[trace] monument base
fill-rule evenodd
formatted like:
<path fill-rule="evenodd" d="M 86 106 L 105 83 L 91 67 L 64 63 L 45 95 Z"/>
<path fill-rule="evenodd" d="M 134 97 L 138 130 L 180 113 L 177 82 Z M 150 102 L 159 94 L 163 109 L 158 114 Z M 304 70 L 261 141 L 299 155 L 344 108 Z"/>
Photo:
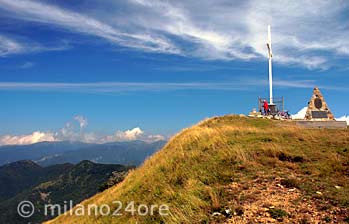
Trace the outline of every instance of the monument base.
<path fill-rule="evenodd" d="M 333 129 L 345 129 L 347 128 L 347 124 L 346 121 L 337 121 L 333 120 L 323 121 L 314 121 L 301 120 L 297 121 L 294 121 L 297 125 L 306 128 L 317 128 L 322 129 L 320 128 Z"/>

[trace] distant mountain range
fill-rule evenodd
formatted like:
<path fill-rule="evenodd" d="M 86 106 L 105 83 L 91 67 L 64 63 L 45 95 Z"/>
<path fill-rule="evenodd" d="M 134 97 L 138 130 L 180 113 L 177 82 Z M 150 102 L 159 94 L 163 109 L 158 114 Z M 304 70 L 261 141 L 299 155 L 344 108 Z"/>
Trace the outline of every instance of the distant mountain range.
<path fill-rule="evenodd" d="M 119 182 L 123 179 L 129 169 L 139 165 L 148 157 L 165 145 L 166 141 L 159 141 L 151 143 L 142 141 L 116 142 L 101 144 L 90 144 L 79 142 L 74 142 L 65 141 L 61 142 L 43 142 L 27 145 L 0 146 L 0 223 L 28 223 L 28 220 L 21 218 L 17 213 L 17 204 L 24 200 L 28 200 L 34 203 L 36 210 L 34 214 L 30 219 L 30 223 L 39 223 L 43 221 L 55 217 L 53 216 L 44 216 L 43 211 L 44 205 L 48 203 L 53 204 L 63 204 L 68 201 L 72 200 L 74 205 L 98 192 L 110 187 Z"/>
<path fill-rule="evenodd" d="M 151 155 L 165 145 L 166 141 L 159 141 L 151 143 L 140 141 L 120 142 L 116 142 L 101 144 L 91 144 L 79 142 L 61 141 L 63 142 L 42 142 L 29 145 L 22 145 L 0 146 L 0 165 L 2 165 L 21 160 L 31 160 L 42 166 L 47 166 L 57 164 L 69 163 L 76 164 L 83 160 L 89 160 L 95 162 L 107 164 L 111 164 L 138 165 L 142 163 L 144 159 Z"/>
<path fill-rule="evenodd" d="M 75 165 L 67 163 L 45 167 L 40 166 L 32 161 L 28 160 L 24 160 L 8 164 L 0 167 L 0 223 L 28 223 L 29 220 L 31 223 L 39 223 L 55 216 L 44 216 L 44 204 L 58 204 L 63 205 L 70 200 L 75 204 L 95 194 L 99 191 L 107 188 L 122 180 L 130 168 L 135 168 L 132 166 L 98 164 L 85 160 Z M 28 200 L 35 204 L 35 213 L 30 220 L 21 218 L 17 213 L 17 204 L 24 200 Z"/>

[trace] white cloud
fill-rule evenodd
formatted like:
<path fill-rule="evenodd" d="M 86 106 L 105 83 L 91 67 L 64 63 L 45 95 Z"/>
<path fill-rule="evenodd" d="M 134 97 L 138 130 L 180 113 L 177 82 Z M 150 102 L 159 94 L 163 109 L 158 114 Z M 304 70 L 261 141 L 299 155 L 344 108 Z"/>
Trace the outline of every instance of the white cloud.
<path fill-rule="evenodd" d="M 205 0 L 200 2 L 189 0 L 166 1 L 154 0 L 137 0 L 105 2 L 97 1 L 93 2 L 98 6 L 92 9 L 86 8 L 80 8 L 81 12 L 77 12 L 46 3 L 36 1 L 12 0 L 0 0 L 0 7 L 8 12 L 5 16 L 44 24 L 82 34 L 98 37 L 112 43 L 141 50 L 175 54 L 206 59 L 237 60 L 265 59 L 267 55 L 265 42 L 267 25 L 271 23 L 272 27 L 274 61 L 284 64 L 302 66 L 311 69 L 327 69 L 332 65 L 331 61 L 337 55 L 349 55 L 349 32 L 348 25 L 343 22 L 343 16 L 349 9 L 349 3 L 344 0 L 323 1 L 311 0 L 305 2 L 300 0 L 290 1 L 279 0 L 275 1 L 268 0 L 264 1 L 256 0 L 237 1 L 223 0 L 211 1 Z"/>
<path fill-rule="evenodd" d="M 54 141 L 56 140 L 54 134 L 51 132 L 46 132 L 36 131 L 32 133 L 27 135 L 17 135 L 19 136 L 13 135 L 8 135 L 0 136 L 0 145 L 18 145 L 31 144 L 44 141 Z"/>
<path fill-rule="evenodd" d="M 84 116 L 80 115 L 75 115 L 72 120 L 67 122 L 59 131 L 55 133 L 56 140 L 59 141 L 67 141 L 65 140 L 72 141 L 93 142 L 97 141 L 97 138 L 94 133 L 86 133 L 84 130 L 85 127 L 87 127 L 88 123 L 87 119 Z"/>
<path fill-rule="evenodd" d="M 82 115 L 78 115 L 74 117 L 74 120 L 78 121 L 80 126 L 80 129 L 82 129 L 88 125 L 88 122 L 86 118 L 85 119 Z"/>
<path fill-rule="evenodd" d="M 135 140 L 139 138 L 140 136 L 144 134 L 144 131 L 143 131 L 138 127 L 132 129 L 124 131 L 117 131 L 115 135 L 115 140 L 120 141 L 126 141 Z"/>
<path fill-rule="evenodd" d="M 139 127 L 135 127 L 135 128 L 123 131 L 119 131 L 121 130 L 116 131 L 114 135 L 108 136 L 103 137 L 100 141 L 103 142 L 123 141 L 127 141 L 140 140 L 147 142 L 153 142 L 163 140 L 167 139 L 166 138 L 165 136 L 158 134 L 152 134 L 146 135 L 144 131 Z"/>
<path fill-rule="evenodd" d="M 72 122 L 70 121 L 66 123 L 63 128 L 62 128 L 57 132 L 55 133 L 57 141 L 63 141 L 67 140 L 72 141 L 79 141 L 82 135 L 81 131 L 80 133 L 80 128 L 79 128 Z"/>
<path fill-rule="evenodd" d="M 308 107 L 305 107 L 303 108 L 295 114 L 290 116 L 293 118 L 291 119 L 304 119 L 306 114 L 307 108 Z"/>
<path fill-rule="evenodd" d="M 345 116 L 347 115 L 340 117 L 341 118 L 336 118 L 337 121 L 346 121 L 347 125 L 349 125 L 349 116 Z"/>

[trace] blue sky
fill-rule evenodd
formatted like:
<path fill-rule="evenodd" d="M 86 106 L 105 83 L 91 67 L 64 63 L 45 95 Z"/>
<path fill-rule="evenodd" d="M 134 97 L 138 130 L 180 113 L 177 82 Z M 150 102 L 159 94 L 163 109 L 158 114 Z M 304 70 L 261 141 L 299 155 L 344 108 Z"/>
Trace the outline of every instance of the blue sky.
<path fill-rule="evenodd" d="M 330 1 L 311 0 L 307 1 L 223 1 L 170 1 L 144 0 L 104 1 L 89 0 L 69 1 L 56 0 L 51 1 L 0 0 L 0 144 L 21 144 L 44 140 L 79 140 L 93 142 L 140 139 L 153 140 L 168 136 L 207 117 L 232 113 L 247 113 L 256 105 L 258 96 L 268 97 L 268 71 L 266 41 L 267 24 L 272 24 L 274 87 L 274 96 L 285 96 L 286 107 L 291 113 L 295 113 L 306 105 L 311 96 L 312 88 L 318 85 L 336 118 L 348 114 L 349 81 L 349 2 L 340 0 Z"/>

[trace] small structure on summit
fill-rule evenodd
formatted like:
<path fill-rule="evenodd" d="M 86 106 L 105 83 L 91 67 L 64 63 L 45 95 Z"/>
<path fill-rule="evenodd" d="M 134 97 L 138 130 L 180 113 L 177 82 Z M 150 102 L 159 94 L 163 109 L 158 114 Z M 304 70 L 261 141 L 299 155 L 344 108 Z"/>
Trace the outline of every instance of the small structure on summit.
<path fill-rule="evenodd" d="M 308 103 L 308 107 L 305 116 L 304 120 L 318 120 L 322 121 L 331 120 L 335 120 L 333 115 L 328 106 L 324 98 L 319 89 L 320 88 L 315 87 L 313 90 L 313 94 L 309 102 Z"/>
<path fill-rule="evenodd" d="M 333 129 L 343 128 L 343 129 L 347 128 L 347 124 L 346 121 L 336 121 L 333 114 L 330 110 L 324 98 L 319 89 L 319 88 L 315 87 L 313 90 L 313 93 L 311 98 L 309 102 L 308 101 L 308 106 L 304 116 L 303 119 L 299 120 L 297 119 L 293 121 L 299 126 L 307 128 L 335 128 Z"/>

